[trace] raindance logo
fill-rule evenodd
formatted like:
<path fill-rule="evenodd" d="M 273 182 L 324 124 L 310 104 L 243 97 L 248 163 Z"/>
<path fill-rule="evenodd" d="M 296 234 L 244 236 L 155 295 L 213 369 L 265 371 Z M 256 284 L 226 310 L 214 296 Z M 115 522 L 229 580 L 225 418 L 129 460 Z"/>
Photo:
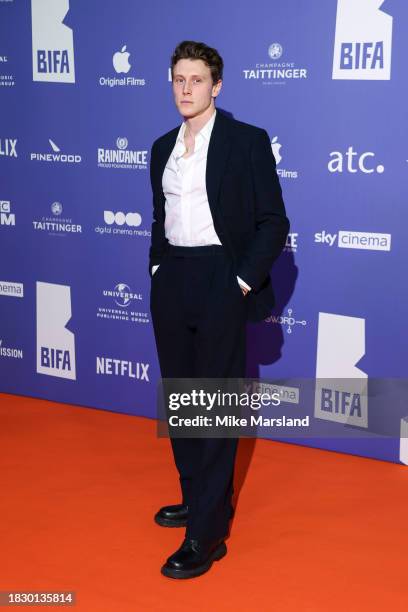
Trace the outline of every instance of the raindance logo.
<path fill-rule="evenodd" d="M 284 54 L 283 46 L 277 42 L 273 42 L 268 49 L 268 55 L 272 62 L 262 63 L 257 63 L 254 68 L 243 69 L 244 79 L 261 81 L 265 85 L 277 84 L 284 85 L 287 81 L 303 79 L 307 79 L 307 68 L 297 68 L 294 62 L 286 61 L 281 59 Z"/>
<path fill-rule="evenodd" d="M 111 304 L 113 300 L 115 306 L 99 306 L 97 310 L 97 318 L 102 319 L 117 320 L 135 323 L 150 323 L 148 312 L 142 312 L 137 309 L 137 303 L 143 301 L 143 297 L 141 293 L 134 293 L 126 283 L 118 283 L 113 290 L 103 289 L 103 297 L 108 298 Z"/>
<path fill-rule="evenodd" d="M 45 153 L 30 153 L 30 161 L 35 161 L 57 163 L 81 163 L 82 159 L 79 154 L 68 154 L 62 153 L 58 145 L 53 141 L 49 139 L 50 148 L 52 149 L 52 153 L 49 152 Z"/>
<path fill-rule="evenodd" d="M 116 149 L 110 149 L 98 148 L 98 167 L 105 168 L 143 170 L 147 170 L 147 150 L 128 150 L 128 140 L 124 137 L 119 137 L 116 141 Z"/>
<path fill-rule="evenodd" d="M 75 233 L 82 233 L 82 225 L 72 223 L 72 218 L 64 218 L 60 217 L 63 209 L 61 202 L 55 202 L 51 204 L 51 213 L 58 219 L 43 216 L 41 220 L 34 220 L 33 223 L 34 230 L 41 231 L 46 231 L 51 236 L 66 236 Z"/>
<path fill-rule="evenodd" d="M 136 78 L 132 76 L 115 77 L 105 76 L 101 76 L 99 79 L 99 85 L 112 87 L 121 86 L 143 86 L 147 83 L 144 78 Z M 123 74 L 127 75 L 133 66 L 129 61 L 130 54 L 127 50 L 127 45 L 123 45 L 120 50 L 115 52 L 112 57 L 113 68 L 117 74 Z"/>

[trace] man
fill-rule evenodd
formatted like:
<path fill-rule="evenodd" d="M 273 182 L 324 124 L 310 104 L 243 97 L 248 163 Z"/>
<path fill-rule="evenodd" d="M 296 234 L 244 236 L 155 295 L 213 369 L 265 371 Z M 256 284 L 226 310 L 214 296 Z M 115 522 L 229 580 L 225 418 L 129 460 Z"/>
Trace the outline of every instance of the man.
<path fill-rule="evenodd" d="M 162 378 L 245 378 L 246 321 L 261 321 L 269 315 L 274 304 L 274 296 L 269 275 L 270 268 L 283 249 L 289 229 L 269 137 L 265 130 L 234 120 L 215 109 L 215 100 L 222 87 L 223 60 L 215 49 L 194 41 L 182 41 L 174 51 L 171 64 L 174 101 L 185 122 L 153 142 L 150 171 L 153 196 L 153 217 L 149 269 L 151 280 L 150 306 Z M 226 554 L 225 540 L 232 514 L 233 472 L 238 440 L 234 438 L 171 438 L 172 450 L 180 478 L 182 503 L 161 508 L 154 518 L 159 525 L 170 527 L 186 526 L 185 538 L 179 549 L 168 558 L 162 569 L 163 574 L 172 578 L 190 578 L 206 572 L 214 562 Z"/>

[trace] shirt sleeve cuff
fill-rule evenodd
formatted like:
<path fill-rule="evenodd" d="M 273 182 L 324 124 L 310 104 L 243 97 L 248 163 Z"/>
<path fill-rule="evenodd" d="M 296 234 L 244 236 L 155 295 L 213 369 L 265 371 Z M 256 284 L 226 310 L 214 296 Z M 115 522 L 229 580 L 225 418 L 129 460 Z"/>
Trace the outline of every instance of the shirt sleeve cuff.
<path fill-rule="evenodd" d="M 237 277 L 239 284 L 243 286 L 250 291 L 251 289 L 251 287 L 247 284 L 238 276 Z"/>
<path fill-rule="evenodd" d="M 152 268 L 152 275 L 154 274 L 159 267 L 160 264 L 155 264 L 157 265 L 153 265 Z"/>

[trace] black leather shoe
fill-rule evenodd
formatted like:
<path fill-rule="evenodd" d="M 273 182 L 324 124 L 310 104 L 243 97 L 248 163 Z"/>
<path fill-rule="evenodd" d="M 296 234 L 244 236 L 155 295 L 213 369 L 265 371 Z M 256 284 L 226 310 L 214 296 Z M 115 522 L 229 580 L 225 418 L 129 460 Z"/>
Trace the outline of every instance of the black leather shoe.
<path fill-rule="evenodd" d="M 166 562 L 161 569 L 161 573 L 169 578 L 183 579 L 196 577 L 208 571 L 215 560 L 219 560 L 227 554 L 227 548 L 224 540 L 218 540 L 209 545 L 203 546 L 198 540 L 185 538 L 180 548 L 168 558 Z"/>
<path fill-rule="evenodd" d="M 161 526 L 168 527 L 182 527 L 187 525 L 188 509 L 188 505 L 178 504 L 162 507 L 156 514 L 154 518 L 155 522 Z"/>

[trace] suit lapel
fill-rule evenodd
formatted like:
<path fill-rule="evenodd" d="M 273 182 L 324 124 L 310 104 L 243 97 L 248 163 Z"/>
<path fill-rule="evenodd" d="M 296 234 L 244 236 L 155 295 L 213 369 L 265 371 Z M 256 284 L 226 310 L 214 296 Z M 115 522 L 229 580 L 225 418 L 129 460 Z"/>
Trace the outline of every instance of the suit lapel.
<path fill-rule="evenodd" d="M 206 171 L 206 187 L 209 204 L 213 217 L 216 215 L 219 196 L 219 192 L 222 178 L 224 174 L 226 164 L 229 156 L 231 144 L 228 135 L 228 118 L 217 110 L 216 117 L 211 135 L 208 149 Z"/>

